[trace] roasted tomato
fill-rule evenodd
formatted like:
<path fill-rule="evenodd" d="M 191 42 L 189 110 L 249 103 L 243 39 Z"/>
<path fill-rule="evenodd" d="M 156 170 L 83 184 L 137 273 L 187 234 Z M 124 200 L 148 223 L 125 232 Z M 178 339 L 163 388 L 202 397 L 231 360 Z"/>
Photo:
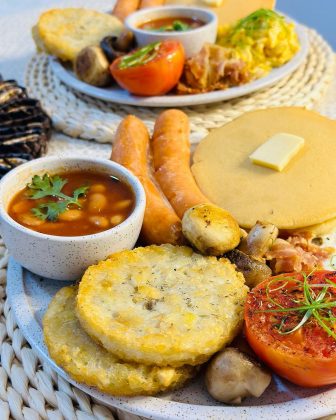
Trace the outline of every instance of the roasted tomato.
<path fill-rule="evenodd" d="M 183 45 L 177 41 L 172 41 L 168 40 L 166 41 L 153 43 L 117 59 L 111 64 L 110 69 L 112 75 L 119 85 L 133 94 L 143 96 L 154 96 L 166 94 L 177 84 L 182 74 L 185 60 Z"/>
<path fill-rule="evenodd" d="M 294 383 L 306 387 L 316 387 L 336 383 L 336 272 L 326 271 L 319 271 L 309 275 L 294 273 L 272 277 L 256 286 L 248 295 L 245 308 L 245 331 L 248 342 L 259 358 L 272 368 L 276 373 Z"/>

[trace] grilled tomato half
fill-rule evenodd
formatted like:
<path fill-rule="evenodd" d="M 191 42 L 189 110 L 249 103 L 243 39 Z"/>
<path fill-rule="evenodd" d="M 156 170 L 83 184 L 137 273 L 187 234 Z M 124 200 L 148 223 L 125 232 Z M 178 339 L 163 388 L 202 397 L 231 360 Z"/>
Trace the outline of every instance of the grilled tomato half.
<path fill-rule="evenodd" d="M 310 274 L 296 273 L 285 274 L 273 277 L 261 283 L 250 292 L 247 299 L 245 309 L 245 332 L 248 342 L 259 358 L 281 376 L 298 385 L 306 387 L 317 387 L 336 383 L 336 271 L 317 271 Z"/>
<path fill-rule="evenodd" d="M 182 75 L 185 59 L 184 50 L 182 44 L 177 41 L 166 40 L 161 42 L 156 42 L 148 45 L 122 57 L 117 58 L 110 66 L 111 74 L 120 86 L 133 94 L 141 96 L 152 96 L 163 95 L 170 91 L 177 83 Z"/>

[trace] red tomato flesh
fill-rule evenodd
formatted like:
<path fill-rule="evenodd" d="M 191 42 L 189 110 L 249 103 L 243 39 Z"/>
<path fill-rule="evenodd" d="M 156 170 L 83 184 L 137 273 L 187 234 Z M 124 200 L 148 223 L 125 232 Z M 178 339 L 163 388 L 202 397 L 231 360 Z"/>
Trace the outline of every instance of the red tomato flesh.
<path fill-rule="evenodd" d="M 281 376 L 298 385 L 308 387 L 317 387 L 336 383 L 336 339 L 321 326 L 315 316 L 311 315 L 305 323 L 295 331 L 291 332 L 301 321 L 308 310 L 294 311 L 280 311 L 284 308 L 294 308 L 305 305 L 305 299 L 303 283 L 304 275 L 300 273 L 290 273 L 270 278 L 257 286 L 249 293 L 245 307 L 245 332 L 247 340 L 257 356 Z M 326 271 L 318 271 L 306 278 L 315 301 L 323 289 L 324 284 L 328 286 L 322 303 L 336 303 L 336 287 L 330 284 L 328 280 L 336 284 L 336 272 Z M 328 328 L 335 334 L 336 330 L 336 308 L 332 307 L 318 309 L 316 313 Z"/>
<path fill-rule="evenodd" d="M 110 65 L 110 70 L 113 77 L 121 87 L 133 94 L 141 96 L 152 96 L 163 95 L 169 92 L 178 82 L 182 74 L 184 66 L 185 58 L 183 46 L 180 42 L 167 40 L 159 43 L 155 43 L 145 47 L 123 57 L 117 59 Z M 142 51 L 144 52 L 139 59 L 131 59 L 136 54 Z M 148 55 L 145 54 L 147 47 Z M 152 45 L 155 49 L 150 49 Z"/>

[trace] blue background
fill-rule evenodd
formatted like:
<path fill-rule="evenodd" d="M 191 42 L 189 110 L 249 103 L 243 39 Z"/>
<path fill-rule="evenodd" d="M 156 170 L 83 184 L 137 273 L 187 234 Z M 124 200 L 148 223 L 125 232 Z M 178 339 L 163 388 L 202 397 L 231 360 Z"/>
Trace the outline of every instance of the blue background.
<path fill-rule="evenodd" d="M 335 52 L 336 50 L 336 0 L 277 0 L 276 6 L 278 10 L 283 12 L 300 22 L 317 30 L 332 46 Z"/>

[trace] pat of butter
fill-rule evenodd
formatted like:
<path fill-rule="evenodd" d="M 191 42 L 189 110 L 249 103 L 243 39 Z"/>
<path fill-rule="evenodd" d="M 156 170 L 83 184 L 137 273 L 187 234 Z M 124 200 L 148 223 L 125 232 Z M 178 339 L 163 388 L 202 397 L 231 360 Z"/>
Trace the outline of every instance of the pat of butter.
<path fill-rule="evenodd" d="M 223 0 L 203 0 L 203 3 L 208 6 L 217 7 L 221 6 L 223 2 Z"/>
<path fill-rule="evenodd" d="M 273 136 L 252 153 L 249 157 L 254 164 L 270 168 L 281 172 L 285 167 L 304 145 L 304 138 L 294 135 L 286 133 L 278 133 Z"/>

